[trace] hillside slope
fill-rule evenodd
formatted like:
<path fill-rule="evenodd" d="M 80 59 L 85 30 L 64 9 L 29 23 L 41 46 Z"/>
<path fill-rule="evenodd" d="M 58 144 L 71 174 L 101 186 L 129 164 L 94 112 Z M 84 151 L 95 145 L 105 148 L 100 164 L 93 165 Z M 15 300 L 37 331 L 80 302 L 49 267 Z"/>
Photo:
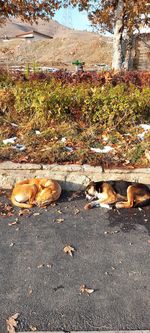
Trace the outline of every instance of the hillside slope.
<path fill-rule="evenodd" d="M 13 20 L 12 22 L 8 21 L 6 25 L 0 29 L 0 38 L 6 34 L 9 35 L 20 33 L 20 31 L 25 32 L 34 29 L 48 35 L 53 36 L 53 39 L 47 39 L 39 41 L 30 41 L 16 40 L 0 42 L 0 63 L 9 65 L 18 64 L 23 64 L 37 62 L 42 65 L 57 66 L 67 68 L 72 68 L 72 61 L 78 59 L 85 62 L 86 66 L 89 67 L 97 63 L 103 63 L 111 65 L 112 53 L 112 38 L 101 36 L 95 33 L 83 31 L 72 30 L 61 25 L 57 22 L 52 20 L 48 22 L 44 22 L 40 19 L 38 25 L 34 25 L 32 26 L 26 23 L 21 23 L 17 20 Z"/>

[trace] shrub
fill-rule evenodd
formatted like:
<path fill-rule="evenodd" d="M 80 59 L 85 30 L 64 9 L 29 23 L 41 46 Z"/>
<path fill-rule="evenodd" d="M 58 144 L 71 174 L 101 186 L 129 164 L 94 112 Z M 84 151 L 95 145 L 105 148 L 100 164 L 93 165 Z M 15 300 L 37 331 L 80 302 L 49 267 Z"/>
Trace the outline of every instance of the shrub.
<path fill-rule="evenodd" d="M 106 128 L 110 126 L 113 128 L 122 130 L 134 125 L 141 121 L 148 121 L 150 118 L 149 112 L 150 106 L 150 89 L 145 87 L 142 91 L 133 85 L 128 86 L 125 84 L 121 84 L 114 87 L 108 85 L 105 89 L 97 88 L 91 89 L 89 94 L 85 100 L 82 109 L 83 113 L 85 116 L 86 120 L 90 123 L 98 122 Z"/>
<path fill-rule="evenodd" d="M 73 121 L 82 122 L 88 126 L 97 123 L 104 128 L 110 127 L 117 130 L 122 131 L 126 130 L 127 128 L 135 125 L 140 122 L 148 122 L 150 119 L 149 111 L 150 107 L 150 88 L 148 87 L 139 88 L 132 83 L 126 83 L 124 82 L 113 85 L 109 82 L 104 86 L 100 85 L 92 85 L 88 82 L 79 82 L 75 84 L 69 84 L 55 79 L 51 77 L 51 80 L 35 80 L 16 81 L 16 83 L 6 87 L 1 88 L 0 92 L 1 96 L 1 112 L 7 111 L 7 115 L 13 122 L 18 119 L 22 124 L 26 124 L 32 128 L 36 128 L 45 129 L 49 127 L 52 121 L 58 122 L 67 121 Z"/>

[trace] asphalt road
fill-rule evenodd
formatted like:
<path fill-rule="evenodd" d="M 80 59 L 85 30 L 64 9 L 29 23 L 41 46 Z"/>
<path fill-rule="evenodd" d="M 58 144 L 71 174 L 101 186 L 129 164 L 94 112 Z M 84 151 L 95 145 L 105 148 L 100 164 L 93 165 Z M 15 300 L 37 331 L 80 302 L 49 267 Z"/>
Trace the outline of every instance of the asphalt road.
<path fill-rule="evenodd" d="M 52 331 L 73 331 L 116 330 L 139 330 L 150 329 L 150 206 L 142 209 L 116 210 L 109 211 L 103 208 L 97 208 L 90 210 L 84 210 L 85 199 L 81 193 L 77 198 L 65 192 L 61 199 L 56 206 L 50 206 L 46 209 L 35 208 L 29 211 L 25 211 L 26 215 L 20 215 L 20 209 L 11 207 L 8 199 L 4 193 L 0 198 L 0 333 L 6 333 L 5 320 L 16 312 L 20 313 L 17 331 L 28 331 L 34 329 Z M 73 258 L 63 250 L 65 245 L 71 245 L 75 250 Z M 83 284 L 95 291 L 89 295 L 80 292 L 80 288 Z"/>

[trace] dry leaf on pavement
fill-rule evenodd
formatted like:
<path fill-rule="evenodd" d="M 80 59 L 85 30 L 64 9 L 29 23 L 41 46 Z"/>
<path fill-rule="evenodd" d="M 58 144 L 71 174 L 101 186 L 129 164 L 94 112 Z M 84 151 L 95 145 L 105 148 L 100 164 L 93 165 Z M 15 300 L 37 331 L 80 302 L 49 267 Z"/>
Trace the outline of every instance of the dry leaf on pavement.
<path fill-rule="evenodd" d="M 74 211 L 74 213 L 76 216 L 79 212 L 80 214 L 80 211 L 77 207 Z"/>
<path fill-rule="evenodd" d="M 17 219 L 14 221 L 7 224 L 10 226 L 12 226 L 17 224 L 18 223 L 18 219 Z"/>
<path fill-rule="evenodd" d="M 17 313 L 13 315 L 6 320 L 7 330 L 8 333 L 16 333 L 16 330 L 15 329 L 17 326 L 18 321 L 16 321 L 17 317 L 18 319 L 19 313 Z"/>
<path fill-rule="evenodd" d="M 59 209 L 56 211 L 60 214 L 62 214 L 62 211 Z"/>
<path fill-rule="evenodd" d="M 24 216 L 29 214 L 30 212 L 30 210 L 28 209 L 20 209 L 18 213 L 19 216 Z"/>
<path fill-rule="evenodd" d="M 67 245 L 64 247 L 64 251 L 65 253 L 71 255 L 69 256 L 73 256 L 73 254 L 75 250 L 74 248 L 69 245 Z"/>
<path fill-rule="evenodd" d="M 37 330 L 37 328 L 35 326 L 29 325 L 29 327 L 32 332 L 36 332 Z"/>
<path fill-rule="evenodd" d="M 16 244 L 12 242 L 8 245 L 11 247 L 15 245 Z"/>
<path fill-rule="evenodd" d="M 53 221 L 57 223 L 60 224 L 58 223 L 63 223 L 64 221 L 64 219 L 62 218 L 58 218 Z"/>
<path fill-rule="evenodd" d="M 77 191 L 79 192 L 74 192 L 68 199 L 68 201 L 71 201 L 75 199 L 80 197 L 81 195 L 81 191 Z"/>
<path fill-rule="evenodd" d="M 94 292 L 94 289 L 89 288 L 85 287 L 87 286 L 83 284 L 83 285 L 80 286 L 80 292 L 81 294 L 85 293 L 89 295 Z"/>

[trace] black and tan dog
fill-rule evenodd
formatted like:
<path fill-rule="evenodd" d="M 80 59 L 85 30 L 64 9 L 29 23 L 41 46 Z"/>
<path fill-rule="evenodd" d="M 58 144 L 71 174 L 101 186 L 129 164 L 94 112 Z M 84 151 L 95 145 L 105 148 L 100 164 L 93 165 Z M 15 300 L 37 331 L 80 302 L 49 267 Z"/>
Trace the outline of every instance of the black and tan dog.
<path fill-rule="evenodd" d="M 91 201 L 90 203 L 86 204 L 84 208 L 87 209 L 93 208 L 95 206 L 99 206 L 107 208 L 111 208 L 113 205 L 117 208 L 130 208 L 135 206 L 139 206 L 145 204 L 149 204 L 150 202 L 150 189 L 145 185 L 141 183 L 135 183 L 121 180 L 117 180 L 115 181 L 110 181 L 90 182 L 85 191 L 86 197 L 87 199 Z"/>

